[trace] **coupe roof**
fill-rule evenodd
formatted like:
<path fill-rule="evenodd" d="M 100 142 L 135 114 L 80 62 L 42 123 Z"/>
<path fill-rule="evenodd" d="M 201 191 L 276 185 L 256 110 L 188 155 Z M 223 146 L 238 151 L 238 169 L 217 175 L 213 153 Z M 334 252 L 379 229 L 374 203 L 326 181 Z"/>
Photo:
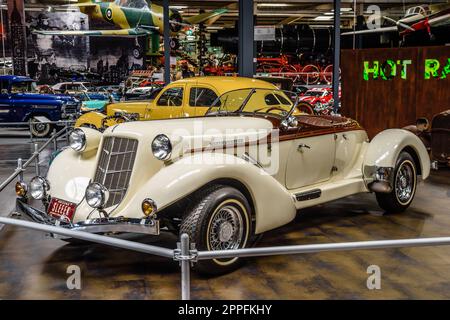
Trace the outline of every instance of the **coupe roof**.
<path fill-rule="evenodd" d="M 175 86 L 178 84 L 180 84 L 210 85 L 217 89 L 220 94 L 230 91 L 241 89 L 255 88 L 268 89 L 279 89 L 274 85 L 265 81 L 251 78 L 241 77 L 209 76 L 204 77 L 196 77 L 179 80 L 171 83 L 170 86 Z"/>

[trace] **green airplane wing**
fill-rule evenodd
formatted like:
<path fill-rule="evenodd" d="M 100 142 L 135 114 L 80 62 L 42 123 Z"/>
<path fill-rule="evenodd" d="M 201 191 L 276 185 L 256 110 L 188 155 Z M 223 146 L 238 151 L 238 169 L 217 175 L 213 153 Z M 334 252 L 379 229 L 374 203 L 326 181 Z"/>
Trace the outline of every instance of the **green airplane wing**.
<path fill-rule="evenodd" d="M 132 37 L 147 36 L 153 34 L 157 28 L 130 28 L 128 29 L 106 30 L 65 30 L 57 31 L 37 30 L 33 30 L 33 33 L 41 35 L 52 36 L 105 36 L 112 37 L 110 36 L 125 37 Z"/>

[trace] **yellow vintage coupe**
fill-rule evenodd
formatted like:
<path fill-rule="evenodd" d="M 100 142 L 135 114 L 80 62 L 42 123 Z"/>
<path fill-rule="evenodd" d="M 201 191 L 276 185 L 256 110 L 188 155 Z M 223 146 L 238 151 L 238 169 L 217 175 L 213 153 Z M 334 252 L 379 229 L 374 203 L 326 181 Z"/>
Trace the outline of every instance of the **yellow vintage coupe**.
<path fill-rule="evenodd" d="M 105 109 L 106 114 L 98 112 L 90 112 L 79 117 L 75 125 L 77 127 L 88 127 L 101 130 L 113 125 L 131 120 L 147 120 L 201 116 L 205 115 L 208 109 L 217 98 L 226 92 L 241 89 L 259 88 L 262 89 L 276 89 L 276 86 L 265 81 L 250 78 L 238 77 L 198 77 L 176 81 L 164 87 L 152 101 L 141 101 L 125 102 L 108 104 Z"/>

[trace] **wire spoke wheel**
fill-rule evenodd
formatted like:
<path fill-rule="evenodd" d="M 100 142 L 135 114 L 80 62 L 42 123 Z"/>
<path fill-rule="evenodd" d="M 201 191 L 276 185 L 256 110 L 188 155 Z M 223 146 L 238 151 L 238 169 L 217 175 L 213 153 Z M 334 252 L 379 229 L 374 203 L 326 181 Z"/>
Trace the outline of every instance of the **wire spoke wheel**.
<path fill-rule="evenodd" d="M 307 84 L 316 84 L 320 79 L 320 71 L 318 67 L 314 65 L 310 64 L 305 66 L 302 71 L 303 74 L 301 78 L 304 83 Z"/>
<path fill-rule="evenodd" d="M 225 205 L 214 214 L 211 220 L 210 232 L 208 236 L 211 249 L 214 250 L 224 250 L 237 249 L 242 241 L 243 231 L 243 221 L 239 209 L 231 205 Z"/>
<path fill-rule="evenodd" d="M 392 188 L 390 192 L 386 193 L 382 192 L 376 192 L 377 201 L 380 207 L 389 213 L 396 213 L 405 211 L 411 203 L 415 195 L 417 184 L 417 171 L 415 162 L 412 156 L 407 151 L 402 151 L 399 156 L 396 163 L 395 170 L 391 179 Z"/>
<path fill-rule="evenodd" d="M 407 203 L 411 198 L 413 193 L 414 185 L 414 170 L 409 162 L 403 162 L 399 168 L 396 175 L 395 180 L 395 191 L 397 197 L 401 203 Z"/>
<path fill-rule="evenodd" d="M 238 190 L 230 186 L 220 185 L 211 185 L 198 192 L 195 196 L 191 206 L 187 208 L 187 214 L 184 218 L 180 226 L 180 234 L 185 233 L 189 235 L 197 250 L 211 251 L 224 250 L 233 250 L 247 247 L 252 244 L 255 238 L 253 237 L 252 216 L 251 207 L 246 197 Z M 194 265 L 194 269 L 201 273 L 213 275 L 223 274 L 234 270 L 242 264 L 243 258 L 231 257 L 229 258 L 219 258 L 199 261 Z"/>

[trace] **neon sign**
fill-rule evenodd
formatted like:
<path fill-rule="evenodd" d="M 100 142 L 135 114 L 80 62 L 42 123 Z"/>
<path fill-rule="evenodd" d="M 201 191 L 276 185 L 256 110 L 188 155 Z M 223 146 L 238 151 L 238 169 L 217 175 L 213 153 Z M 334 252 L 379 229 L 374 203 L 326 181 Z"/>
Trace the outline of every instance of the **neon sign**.
<path fill-rule="evenodd" d="M 385 80 L 391 80 L 399 77 L 404 80 L 407 80 L 409 73 L 409 66 L 413 64 L 413 60 L 393 60 L 389 59 L 380 63 L 380 60 L 368 61 L 364 61 L 363 75 L 363 79 L 367 81 L 380 79 Z M 450 58 L 448 58 L 445 65 L 441 64 L 439 60 L 435 59 L 425 59 L 424 64 L 424 79 L 446 79 L 450 72 Z"/>

